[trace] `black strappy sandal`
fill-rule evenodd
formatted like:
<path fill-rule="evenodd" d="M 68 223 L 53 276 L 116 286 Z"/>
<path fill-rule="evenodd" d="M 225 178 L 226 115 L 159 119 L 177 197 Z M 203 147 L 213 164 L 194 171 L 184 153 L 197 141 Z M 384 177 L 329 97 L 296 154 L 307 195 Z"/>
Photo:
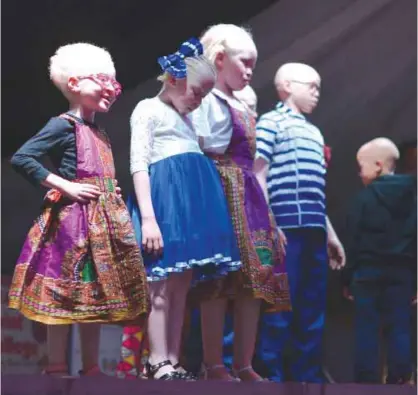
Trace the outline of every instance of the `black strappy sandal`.
<path fill-rule="evenodd" d="M 173 365 L 173 367 L 182 378 L 183 379 L 187 381 L 194 381 L 198 380 L 198 377 L 194 373 L 186 371 L 180 364 L 181 363 L 176 363 L 178 364 Z M 183 371 L 178 371 L 180 369 Z"/>
<path fill-rule="evenodd" d="M 155 365 L 150 365 L 148 362 L 146 366 L 147 373 L 147 377 L 150 379 L 167 381 L 176 380 L 184 380 L 181 376 L 177 371 L 170 372 L 163 375 L 161 377 L 155 378 L 155 374 L 163 367 L 166 366 L 171 365 L 171 362 L 168 360 L 162 362 Z"/>

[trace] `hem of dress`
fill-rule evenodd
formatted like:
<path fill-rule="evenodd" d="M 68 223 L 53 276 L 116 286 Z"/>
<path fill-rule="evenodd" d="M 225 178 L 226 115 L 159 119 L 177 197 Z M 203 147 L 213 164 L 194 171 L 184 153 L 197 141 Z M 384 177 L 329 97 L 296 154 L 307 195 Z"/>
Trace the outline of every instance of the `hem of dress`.
<path fill-rule="evenodd" d="M 147 281 L 150 282 L 162 281 L 167 279 L 171 273 L 183 273 L 187 271 L 206 266 L 211 264 L 217 268 L 223 268 L 222 272 L 214 273 L 213 275 L 209 275 L 203 279 L 197 279 L 193 281 L 193 285 L 201 282 L 225 277 L 228 273 L 237 271 L 242 268 L 242 262 L 239 260 L 233 262 L 232 257 L 226 257 L 221 254 L 215 254 L 214 257 L 201 259 L 202 260 L 191 259 L 188 261 L 177 262 L 172 266 L 165 268 L 158 267 L 151 269 L 158 272 L 156 273 L 147 274 Z"/>
<path fill-rule="evenodd" d="M 93 313 L 85 317 L 73 317 L 69 316 L 61 317 L 48 316 L 43 313 L 34 312 L 17 301 L 9 300 L 8 308 L 19 311 L 27 319 L 48 325 L 60 325 L 80 323 L 105 323 L 109 324 L 121 322 L 127 322 L 139 320 L 144 316 L 148 316 L 149 310 L 146 308 L 141 312 L 134 314 L 130 311 L 111 312 L 104 317 L 99 317 Z"/>

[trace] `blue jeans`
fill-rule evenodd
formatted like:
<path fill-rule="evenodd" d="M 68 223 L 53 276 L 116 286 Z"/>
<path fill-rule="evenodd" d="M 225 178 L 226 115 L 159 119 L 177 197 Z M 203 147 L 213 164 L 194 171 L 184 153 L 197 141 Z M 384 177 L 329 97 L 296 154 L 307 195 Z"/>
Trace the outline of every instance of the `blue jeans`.
<path fill-rule="evenodd" d="M 412 371 L 411 338 L 411 317 L 412 283 L 413 271 L 406 266 L 394 265 L 366 266 L 361 267 L 354 272 L 351 290 L 354 297 L 355 311 L 355 382 L 376 383 L 382 381 L 379 372 L 379 332 L 382 323 L 384 327 L 385 340 L 387 347 L 388 383 L 401 383 L 406 381 L 410 378 Z"/>
<path fill-rule="evenodd" d="M 322 382 L 322 343 L 326 306 L 327 258 L 326 231 L 320 228 L 304 228 L 297 229 L 284 230 L 287 239 L 286 260 L 292 306 L 292 312 L 274 313 L 264 313 L 260 318 L 259 334 L 254 366 L 261 375 L 277 382 L 289 381 L 308 382 Z M 285 373 L 284 358 L 285 344 L 290 347 L 288 372 Z"/>

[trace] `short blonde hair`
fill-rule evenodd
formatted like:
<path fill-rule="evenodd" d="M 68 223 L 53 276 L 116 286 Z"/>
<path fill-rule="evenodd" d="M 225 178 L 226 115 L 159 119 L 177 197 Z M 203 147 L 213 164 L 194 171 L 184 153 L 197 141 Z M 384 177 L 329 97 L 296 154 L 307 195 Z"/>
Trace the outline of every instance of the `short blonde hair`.
<path fill-rule="evenodd" d="M 116 73 L 115 67 L 110 53 L 106 50 L 97 46 L 87 43 L 75 43 L 60 47 L 50 59 L 49 70 L 50 78 L 56 87 L 66 96 L 69 94 L 67 87 L 68 81 L 70 77 L 85 76 L 103 73 L 114 77 Z"/>
<path fill-rule="evenodd" d="M 204 53 L 211 62 L 214 63 L 217 55 L 221 52 L 225 52 L 234 51 L 242 40 L 243 39 L 249 40 L 255 45 L 251 32 L 246 28 L 231 24 L 218 24 L 210 27 L 204 32 L 200 40 L 204 48 Z"/>
<path fill-rule="evenodd" d="M 188 57 L 184 59 L 187 67 L 187 78 L 195 78 L 199 79 L 201 77 L 213 77 L 216 81 L 216 69 L 212 63 L 208 60 L 206 56 L 203 55 L 195 57 Z M 168 71 L 156 78 L 160 81 L 165 82 L 169 75 Z"/>

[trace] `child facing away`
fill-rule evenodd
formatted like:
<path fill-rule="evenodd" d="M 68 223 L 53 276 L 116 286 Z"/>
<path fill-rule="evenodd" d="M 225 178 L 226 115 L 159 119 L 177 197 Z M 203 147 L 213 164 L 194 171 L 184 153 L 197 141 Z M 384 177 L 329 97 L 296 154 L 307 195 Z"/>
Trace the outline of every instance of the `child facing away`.
<path fill-rule="evenodd" d="M 210 27 L 201 38 L 207 56 L 217 69 L 217 78 L 215 88 L 204 100 L 201 107 L 193 113 L 195 126 L 203 132 L 203 148 L 206 154 L 215 160 L 227 198 L 241 255 L 242 269 L 225 280 L 217 281 L 215 285 L 208 283 L 196 288 L 196 297 L 204 301 L 201 305 L 201 321 L 205 378 L 210 379 L 254 381 L 264 380 L 252 369 L 252 361 L 256 339 L 259 314 L 262 303 L 274 306 L 279 310 L 288 310 L 290 306 L 287 283 L 287 275 L 279 258 L 279 239 L 274 221 L 252 169 L 255 152 L 255 119 L 244 104 L 234 96 L 234 91 L 239 91 L 249 84 L 257 58 L 257 50 L 250 33 L 244 29 L 231 24 L 221 24 Z M 233 301 L 234 337 L 232 373 L 225 367 L 222 353 L 224 321 L 229 299 Z M 199 336 L 191 327 L 191 336 Z"/>
<path fill-rule="evenodd" d="M 131 221 L 117 184 L 111 147 L 107 135 L 94 124 L 95 112 L 107 113 L 121 92 L 121 87 L 115 78 L 115 69 L 111 56 L 106 50 L 87 43 L 77 43 L 60 47 L 50 59 L 50 79 L 68 100 L 70 108 L 67 113 L 51 118 L 44 128 L 24 144 L 12 158 L 11 163 L 16 170 L 34 184 L 51 188 L 45 198 L 42 212 L 30 230 L 17 263 L 9 294 L 9 306 L 18 310 L 28 318 L 48 325 L 48 365 L 44 373 L 60 376 L 68 375 L 67 351 L 69 324 L 80 323 L 83 373 L 87 375 L 99 374 L 98 355 L 100 332 L 100 323 L 130 322 L 145 318 L 149 308 L 148 289 L 141 254 L 137 244 Z M 56 173 L 51 172 L 39 162 L 43 156 L 48 156 L 56 169 Z"/>
<path fill-rule="evenodd" d="M 306 119 L 304 115 L 312 112 L 319 102 L 321 79 L 317 71 L 310 66 L 299 63 L 286 63 L 278 69 L 274 81 L 280 100 L 275 109 L 262 115 L 257 124 L 257 152 L 255 164 L 255 172 L 276 219 L 286 238 L 286 261 L 292 305 L 292 312 L 274 313 L 265 314 L 260 321 L 260 330 L 257 351 L 257 365 L 273 381 L 323 382 L 322 369 L 322 343 L 325 320 L 328 259 L 328 249 L 331 267 L 337 269 L 345 265 L 345 255 L 344 250 L 326 214 L 325 182 L 326 166 L 323 137 L 319 129 Z M 290 377 L 286 377 L 284 370 L 283 355 L 286 344 L 291 344 L 292 356 L 290 363 Z"/>
<path fill-rule="evenodd" d="M 186 296 L 191 284 L 198 284 L 239 270 L 241 263 L 227 204 L 219 175 L 213 161 L 205 156 L 200 149 L 198 134 L 188 115 L 200 105 L 202 100 L 214 87 L 216 76 L 216 70 L 203 54 L 203 49 L 199 40 L 191 39 L 183 43 L 176 53 L 160 58 L 159 63 L 163 71 L 161 92 L 155 97 L 146 99 L 138 103 L 131 117 L 131 169 L 135 190 L 128 203 L 138 240 L 144 251 L 145 264 L 151 295 L 151 311 L 148 322 L 147 335 L 149 342 L 149 356 L 146 370 L 149 378 L 164 380 L 195 379 L 179 363 L 180 344 L 185 310 Z M 130 335 L 128 326 L 126 335 Z"/>
<path fill-rule="evenodd" d="M 362 146 L 357 153 L 357 160 L 361 179 L 365 187 L 355 198 L 347 219 L 348 243 L 348 263 L 343 273 L 344 285 L 350 287 L 351 294 L 345 291 L 354 300 L 355 312 L 355 381 L 365 383 L 377 383 L 381 381 L 379 371 L 379 342 L 380 322 L 384 324 L 388 372 L 386 380 L 387 384 L 400 384 L 408 382 L 412 373 L 411 346 L 411 304 L 414 296 L 413 285 L 416 277 L 417 255 L 417 216 L 416 177 L 412 175 L 394 175 L 395 165 L 399 155 L 399 151 L 393 142 L 386 138 L 377 138 Z"/>

